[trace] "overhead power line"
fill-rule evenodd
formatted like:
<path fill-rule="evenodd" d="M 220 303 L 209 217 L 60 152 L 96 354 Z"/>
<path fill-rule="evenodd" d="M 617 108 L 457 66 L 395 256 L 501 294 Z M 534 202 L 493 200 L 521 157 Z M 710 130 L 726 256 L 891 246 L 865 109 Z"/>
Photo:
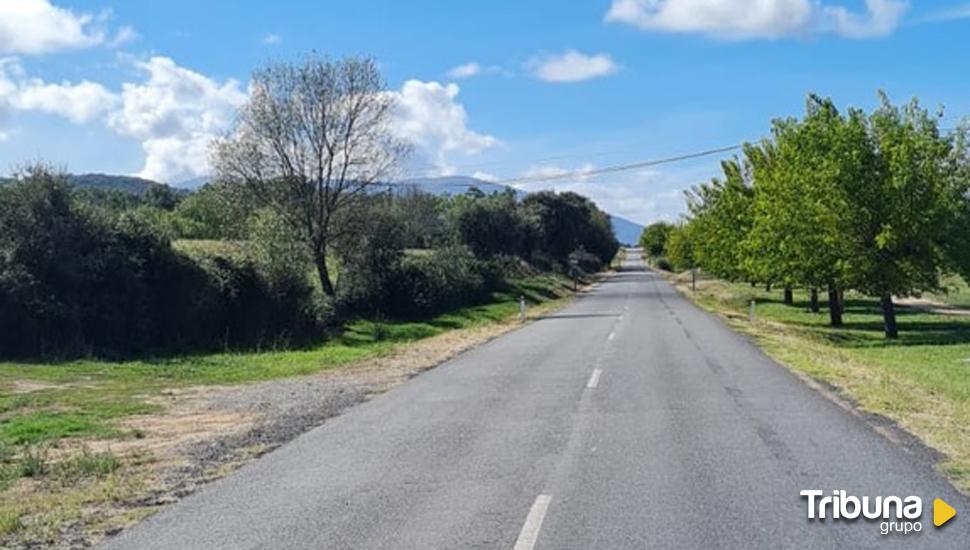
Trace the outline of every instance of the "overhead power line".
<path fill-rule="evenodd" d="M 699 158 L 720 154 L 740 149 L 742 145 L 737 144 L 729 146 L 671 157 L 619 165 L 609 166 L 597 169 L 569 171 L 555 174 L 519 177 L 497 181 L 493 183 L 508 185 L 554 181 L 568 179 L 587 178 L 604 174 L 609 174 L 628 171 Z"/>

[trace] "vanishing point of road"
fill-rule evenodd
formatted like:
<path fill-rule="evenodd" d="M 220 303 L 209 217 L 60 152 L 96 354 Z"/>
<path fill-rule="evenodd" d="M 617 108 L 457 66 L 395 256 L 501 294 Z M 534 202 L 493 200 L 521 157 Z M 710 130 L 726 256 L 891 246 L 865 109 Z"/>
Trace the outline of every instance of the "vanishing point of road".
<path fill-rule="evenodd" d="M 970 548 L 970 518 L 959 516 L 939 530 L 932 525 L 932 501 L 939 496 L 963 513 L 970 513 L 968 501 L 931 469 L 932 453 L 916 445 L 891 441 L 866 421 L 815 391 L 711 315 L 698 309 L 632 255 L 619 271 L 566 308 L 461 355 L 391 391 L 357 406 L 106 542 L 106 548 L 155 549 L 313 548 L 318 549 L 415 549 L 840 548 Z M 881 536 L 878 521 L 808 521 L 806 501 L 799 492 L 843 489 L 854 496 L 921 496 L 924 508 L 921 534 Z"/>

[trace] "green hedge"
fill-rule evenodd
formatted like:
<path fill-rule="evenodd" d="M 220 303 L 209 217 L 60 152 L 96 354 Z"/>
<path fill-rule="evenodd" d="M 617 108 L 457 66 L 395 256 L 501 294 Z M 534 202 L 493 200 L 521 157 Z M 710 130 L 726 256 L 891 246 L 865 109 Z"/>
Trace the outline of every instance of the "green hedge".
<path fill-rule="evenodd" d="M 319 312 L 302 266 L 293 266 L 294 274 L 275 266 L 269 269 L 241 249 L 231 255 L 218 251 L 179 252 L 155 230 L 131 216 L 116 219 L 79 206 L 71 198 L 67 185 L 55 176 L 41 174 L 3 190 L 0 214 L 0 357 L 39 356 L 121 355 L 146 352 L 259 346 L 309 338 L 318 332 Z"/>

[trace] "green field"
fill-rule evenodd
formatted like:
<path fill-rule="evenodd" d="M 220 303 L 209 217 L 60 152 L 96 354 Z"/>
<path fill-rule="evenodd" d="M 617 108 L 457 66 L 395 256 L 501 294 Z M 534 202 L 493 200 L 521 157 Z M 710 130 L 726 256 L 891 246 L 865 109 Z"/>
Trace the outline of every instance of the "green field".
<path fill-rule="evenodd" d="M 794 369 L 838 388 L 842 394 L 864 410 L 886 416 L 948 456 L 940 467 L 962 490 L 970 490 L 970 317 L 930 313 L 908 308 L 898 308 L 900 338 L 894 342 L 884 339 L 881 313 L 877 300 L 853 294 L 846 295 L 845 327 L 829 328 L 826 308 L 817 314 L 809 312 L 806 293 L 797 293 L 794 306 L 783 305 L 781 291 L 769 292 L 743 284 L 705 280 L 693 294 L 686 283 L 679 284 L 681 290 L 707 309 L 725 316 L 731 325 L 754 338 L 770 355 Z M 945 296 L 953 305 L 970 298 L 965 283 L 960 282 L 965 290 Z M 748 321 L 748 306 L 753 299 L 756 303 L 756 321 Z"/>

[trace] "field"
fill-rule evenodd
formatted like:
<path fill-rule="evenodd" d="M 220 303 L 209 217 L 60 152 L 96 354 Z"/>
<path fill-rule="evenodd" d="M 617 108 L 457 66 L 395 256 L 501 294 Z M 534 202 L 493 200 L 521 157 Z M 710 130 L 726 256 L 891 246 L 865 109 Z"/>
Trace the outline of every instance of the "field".
<path fill-rule="evenodd" d="M 937 467 L 962 490 L 970 492 L 970 316 L 946 314 L 913 307 L 900 307 L 898 313 L 900 337 L 897 341 L 884 340 L 881 312 L 877 300 L 854 294 L 846 295 L 845 327 L 829 328 L 826 308 L 817 314 L 809 312 L 806 293 L 797 293 L 794 306 L 783 305 L 781 290 L 770 292 L 744 284 L 710 280 L 700 281 L 696 292 L 690 292 L 689 275 L 675 277 L 679 289 L 703 307 L 722 316 L 735 328 L 752 337 L 768 354 L 796 371 L 835 387 L 839 393 L 862 409 L 888 418 L 947 456 Z M 946 295 L 924 297 L 958 307 L 970 302 L 970 292 L 962 281 L 951 278 L 950 285 L 955 290 Z M 756 303 L 755 321 L 748 319 L 749 305 L 753 299 Z"/>
<path fill-rule="evenodd" d="M 160 502 L 138 502 L 156 493 L 162 464 L 156 447 L 164 443 L 165 418 L 184 405 L 185 397 L 214 388 L 231 393 L 233 387 L 249 387 L 256 383 L 340 372 L 365 363 L 377 364 L 435 336 L 507 326 L 518 316 L 518 296 L 526 296 L 532 316 L 560 305 L 569 295 L 570 282 L 550 274 L 516 281 L 507 292 L 493 294 L 493 302 L 463 309 L 421 322 L 387 321 L 355 321 L 327 341 L 306 349 L 253 352 L 232 352 L 148 358 L 115 362 L 92 359 L 63 362 L 0 362 L 0 547 L 8 543 L 65 544 L 65 530 L 78 540 L 90 541 L 148 513 Z M 225 471 L 205 472 L 206 480 L 223 475 Z M 236 419 L 227 415 L 223 421 L 232 424 Z M 235 434 L 231 425 L 223 427 Z"/>

